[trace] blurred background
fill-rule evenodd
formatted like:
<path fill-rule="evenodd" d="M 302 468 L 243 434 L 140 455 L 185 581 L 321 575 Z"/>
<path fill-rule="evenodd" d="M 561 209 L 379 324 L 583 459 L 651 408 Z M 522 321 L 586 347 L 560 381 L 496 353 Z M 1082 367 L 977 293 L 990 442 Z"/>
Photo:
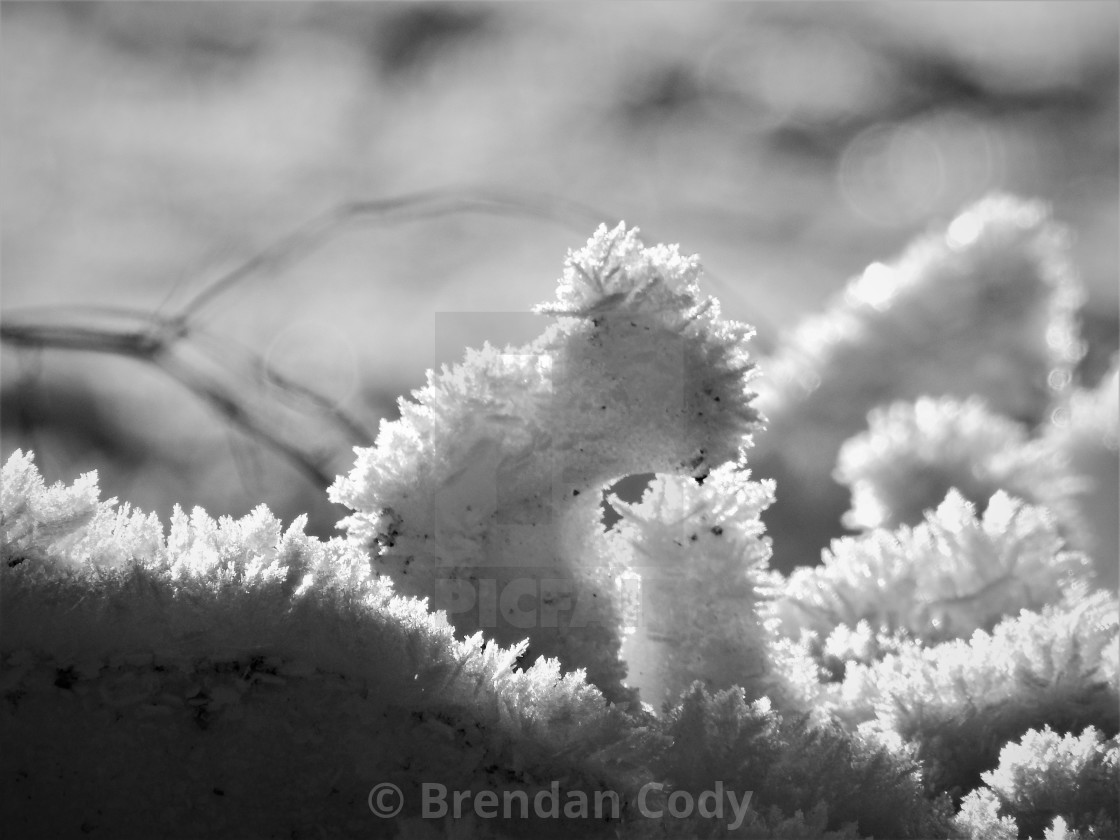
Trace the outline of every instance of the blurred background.
<path fill-rule="evenodd" d="M 466 343 L 526 341 L 545 323 L 523 312 L 551 297 L 567 249 L 581 246 L 600 221 L 638 224 L 648 242 L 675 242 L 701 256 L 726 315 L 757 325 L 760 354 L 872 260 L 892 258 L 914 235 L 946 221 L 960 206 L 996 189 L 1044 198 L 1075 232 L 1074 257 L 1087 289 L 1085 383 L 1092 384 L 1116 349 L 1118 325 L 1118 8 L 1112 2 L 570 3 L 6 2 L 0 10 L 0 194 L 2 198 L 0 454 L 31 447 L 48 482 L 98 469 L 104 493 L 168 517 L 173 503 L 239 516 L 264 501 L 285 521 L 308 511 L 311 532 L 328 536 L 344 511 L 325 501 L 323 482 L 350 469 L 353 445 L 371 443 L 380 419 L 397 417 L 395 398 L 422 384 L 426 367 L 458 359 Z"/>

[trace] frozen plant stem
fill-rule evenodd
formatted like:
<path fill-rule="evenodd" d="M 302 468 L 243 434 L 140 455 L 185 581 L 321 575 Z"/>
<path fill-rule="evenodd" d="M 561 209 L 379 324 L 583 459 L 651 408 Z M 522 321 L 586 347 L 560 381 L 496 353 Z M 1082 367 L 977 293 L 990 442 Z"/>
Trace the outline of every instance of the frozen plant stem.
<path fill-rule="evenodd" d="M 609 502 L 621 512 L 622 520 L 609 536 L 639 578 L 640 600 L 622 647 L 630 684 L 640 687 L 642 699 L 659 709 L 666 702 L 674 704 L 696 679 L 715 691 L 739 686 L 750 701 L 775 693 L 776 683 L 769 642 L 770 632 L 759 603 L 770 598 L 774 582 L 766 569 L 771 550 L 758 514 L 773 501 L 773 483 L 752 482 L 742 465 L 726 464 L 714 470 L 701 485 L 686 476 L 660 476 L 654 481 L 639 504 L 629 505 L 612 496 Z"/>

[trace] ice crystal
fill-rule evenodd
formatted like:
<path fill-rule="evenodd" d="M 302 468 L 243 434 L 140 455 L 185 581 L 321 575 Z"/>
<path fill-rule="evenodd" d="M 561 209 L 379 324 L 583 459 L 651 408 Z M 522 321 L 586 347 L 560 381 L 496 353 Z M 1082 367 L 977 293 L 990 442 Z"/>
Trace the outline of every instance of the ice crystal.
<path fill-rule="evenodd" d="M 48 559 L 76 567 L 86 563 L 101 567 L 118 567 L 132 559 L 152 557 L 162 542 L 163 531 L 157 517 L 133 512 L 127 504 L 117 508 L 116 500 L 99 501 L 96 472 L 84 474 L 68 487 L 59 483 L 48 489 L 34 464 L 34 454 L 16 450 L 5 465 L 0 501 L 0 531 L 4 561 L 10 565 L 28 562 L 35 565 Z"/>
<path fill-rule="evenodd" d="M 1047 507 L 1064 526 L 1067 534 L 1079 532 L 1078 494 L 1083 488 L 1072 474 L 1062 451 L 1041 441 L 1030 441 L 1026 427 L 990 411 L 978 396 L 964 401 L 947 397 L 900 402 L 869 412 L 869 430 L 845 442 L 840 451 L 835 478 L 852 489 L 852 507 L 843 520 L 849 528 L 868 529 L 918 524 L 926 511 L 937 507 L 950 489 L 955 489 L 973 504 L 982 505 L 999 489 L 1036 505 Z"/>
<path fill-rule="evenodd" d="M 1079 735 L 1056 733 L 1048 725 L 1040 731 L 1031 728 L 1018 740 L 1003 746 L 997 769 L 981 774 L 986 786 L 971 793 L 965 800 L 955 823 L 962 835 L 969 838 L 984 837 L 987 829 L 995 822 L 1017 828 L 1012 836 L 1043 837 L 1112 837 L 1117 835 L 1119 819 L 1117 793 L 1120 788 L 1120 745 L 1115 738 L 1107 739 L 1094 727 L 1088 727 Z"/>
<path fill-rule="evenodd" d="M 623 517 L 610 535 L 619 545 L 617 553 L 640 578 L 640 611 L 622 647 L 629 671 L 628 682 L 641 687 L 642 699 L 656 706 L 676 698 L 697 679 L 713 690 L 742 685 L 752 701 L 775 686 L 770 641 L 773 631 L 766 626 L 758 604 L 771 596 L 776 583 L 766 568 L 771 548 L 758 515 L 773 499 L 773 485 L 750 481 L 750 473 L 740 465 L 728 464 L 714 470 L 701 485 L 689 477 L 661 476 L 654 480 L 639 504 L 626 504 L 614 497 L 609 500 Z"/>
<path fill-rule="evenodd" d="M 668 729 L 674 740 L 656 766 L 677 789 L 697 792 L 713 788 L 718 780 L 729 789 L 753 791 L 752 805 L 763 815 L 771 808 L 786 816 L 813 811 L 820 821 L 808 837 L 826 829 L 836 831 L 854 825 L 859 835 L 898 838 L 931 836 L 937 806 L 924 797 L 919 766 L 905 749 L 859 733 L 847 733 L 835 726 L 811 726 L 804 716 L 776 712 L 765 699 L 748 704 L 740 688 L 711 693 L 696 683 L 669 716 Z"/>
<path fill-rule="evenodd" d="M 973 793 L 966 797 L 962 804 L 961 810 L 954 822 L 954 827 L 959 837 L 969 840 L 1019 840 L 1018 828 L 1014 819 L 1008 816 L 1001 816 L 999 812 L 1000 804 L 997 797 L 990 791 L 982 790 Z"/>
<path fill-rule="evenodd" d="M 1068 732 L 1092 725 L 1114 734 L 1120 724 L 1120 607 L 1114 594 L 1075 587 L 1062 602 L 1000 622 L 990 633 L 978 631 L 968 640 L 955 640 L 928 648 L 914 643 L 872 665 L 849 664 L 841 689 L 834 695 L 840 714 L 851 720 L 875 720 L 878 727 L 919 745 L 919 754 L 929 765 L 932 782 L 940 789 L 974 786 L 981 771 L 993 767 L 1002 745 L 1030 729 L 1049 724 Z"/>
<path fill-rule="evenodd" d="M 1051 515 L 1044 509 L 1024 504 L 1000 491 L 992 497 L 982 517 L 977 517 L 973 506 L 955 490 L 916 527 L 902 526 L 893 531 L 881 529 L 835 541 L 820 566 L 796 569 L 775 607 L 786 633 L 794 638 L 804 629 L 826 638 L 840 623 L 854 629 L 864 620 L 876 631 L 891 632 L 901 630 L 926 642 L 968 636 L 976 629 L 990 629 L 1004 616 L 1043 606 L 1072 583 L 1089 575 L 1088 559 L 1076 552 L 1066 551 Z"/>

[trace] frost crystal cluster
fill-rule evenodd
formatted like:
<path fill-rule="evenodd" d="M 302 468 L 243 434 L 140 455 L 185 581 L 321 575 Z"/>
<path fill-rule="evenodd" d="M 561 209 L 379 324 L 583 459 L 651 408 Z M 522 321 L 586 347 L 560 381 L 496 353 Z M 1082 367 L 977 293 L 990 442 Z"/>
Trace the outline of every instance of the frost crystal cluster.
<path fill-rule="evenodd" d="M 774 595 L 775 581 L 766 569 L 771 550 L 758 514 L 773 500 L 773 485 L 749 481 L 749 472 L 738 465 L 727 464 L 714 470 L 701 485 L 689 477 L 661 476 L 652 483 L 639 504 L 627 504 L 613 497 L 610 501 L 623 518 L 610 535 L 639 585 L 638 611 L 622 649 L 630 683 L 641 687 L 642 698 L 656 705 L 676 700 L 696 679 L 713 689 L 745 688 L 753 700 L 775 688 L 774 664 L 763 604 Z"/>
<path fill-rule="evenodd" d="M 747 349 L 751 328 L 722 318 L 716 301 L 700 293 L 700 263 L 668 246 L 645 247 L 633 229 L 604 227 L 567 259 L 555 301 L 537 308 L 554 322 L 525 347 L 469 349 L 461 363 L 432 373 L 329 494 L 352 509 L 344 537 L 320 542 L 261 507 L 239 520 L 174 509 L 169 524 L 99 497 L 95 474 L 48 488 L 29 453 L 15 452 L 0 471 L 0 787 L 16 836 L 572 836 L 694 838 L 726 833 L 701 811 L 671 814 L 680 799 L 751 792 L 735 837 L 1099 840 L 1116 836 L 1120 672 L 1118 364 L 1099 383 L 1076 380 L 1078 291 L 1061 232 L 1039 204 L 1000 196 L 980 202 L 890 264 L 872 264 L 823 315 L 809 321 L 756 369 Z M 421 812 L 423 785 L 506 795 L 617 794 L 622 808 L 600 820 L 568 808 L 554 819 L 434 819 Z M 604 526 L 604 493 L 623 477 L 654 474 L 640 502 L 606 497 L 618 520 Z M 404 801 L 390 819 L 371 815 L 373 785 L 395 785 Z"/>
<path fill-rule="evenodd" d="M 1016 839 L 1021 832 L 1031 837 L 1043 836 L 1048 840 L 1117 836 L 1120 829 L 1114 816 L 1099 804 L 1115 796 L 1120 788 L 1120 745 L 1115 737 L 1106 740 L 1095 727 L 1088 727 L 1079 735 L 1059 735 L 1046 726 L 1042 731 L 1031 729 L 1018 741 L 1007 744 L 1001 751 L 998 769 L 982 774 L 986 786 L 968 794 L 956 822 L 970 840 L 1004 834 Z M 1009 816 L 999 816 L 1001 810 Z"/>
<path fill-rule="evenodd" d="M 897 403 L 868 413 L 869 430 L 845 442 L 840 451 L 835 479 L 851 488 L 852 506 L 842 521 L 849 527 L 858 530 L 919 524 L 925 511 L 936 507 L 952 488 L 974 504 L 984 505 L 995 492 L 1003 490 L 1017 497 L 1045 507 L 1062 518 L 1068 532 L 1077 532 L 1077 506 L 1072 502 L 1083 487 L 1071 473 L 1061 450 L 1042 441 L 1031 441 L 1027 430 L 1021 425 L 987 409 L 977 396 L 965 401 L 944 397 Z"/>
<path fill-rule="evenodd" d="M 840 624 L 853 628 L 865 621 L 878 631 L 900 631 L 926 641 L 967 637 L 976 629 L 990 629 L 1002 616 L 1016 614 L 1022 609 L 1037 609 L 1054 599 L 1072 583 L 1089 575 L 1089 562 L 1083 555 L 1063 550 L 1063 541 L 1046 509 L 1029 506 L 1000 491 L 994 495 L 982 517 L 977 517 L 973 506 L 954 489 L 917 527 L 902 526 L 895 531 L 878 530 L 834 542 L 822 565 L 794 570 L 776 607 L 790 636 L 804 630 L 826 634 Z"/>
<path fill-rule="evenodd" d="M 830 479 L 842 442 L 864 430 L 868 411 L 898 401 L 947 396 L 963 399 L 981 395 L 990 410 L 1033 428 L 1046 420 L 1055 399 L 1070 390 L 1074 366 L 1083 353 L 1075 314 L 1084 296 L 1068 256 L 1068 232 L 1050 220 L 1045 204 L 994 195 L 965 210 L 941 231 L 919 238 L 894 263 L 873 263 L 821 314 L 807 319 L 788 335 L 774 356 L 761 361 L 758 407 L 769 421 L 766 433 L 758 436 L 752 463 L 757 476 L 775 478 L 779 486 L 778 501 L 766 520 L 775 539 L 775 565 L 784 571 L 811 563 L 832 534 L 803 524 L 809 510 L 824 523 L 839 522 L 848 498 Z"/>
<path fill-rule="evenodd" d="M 95 475 L 84 476 L 73 486 L 45 487 L 30 457 L 17 451 L 3 467 L 2 529 L 4 693 L 4 795 L 44 836 L 68 836 L 80 825 L 109 827 L 114 836 L 181 836 L 241 835 L 249 827 L 268 835 L 319 831 L 325 806 L 337 809 L 336 828 L 361 815 L 372 780 L 395 780 L 417 812 L 421 782 L 479 788 L 509 781 L 498 767 L 518 768 L 514 782 L 532 795 L 560 776 L 587 790 L 625 786 L 633 725 L 577 673 L 563 674 L 557 661 L 542 659 L 524 670 L 513 667 L 524 646 L 501 648 L 482 637 L 458 638 L 444 616 L 420 601 L 398 596 L 389 581 L 372 576 L 365 551 L 345 540 L 318 541 L 303 534 L 300 519 L 287 530 L 263 507 L 241 520 L 175 511 L 166 541 L 158 521 L 98 501 Z M 213 791 L 228 791 L 239 823 L 232 828 Z"/>
<path fill-rule="evenodd" d="M 529 637 L 531 655 L 556 656 L 567 668 L 581 668 L 612 697 L 622 696 L 621 629 L 617 577 L 625 570 L 605 549 L 600 523 L 601 490 L 628 474 L 652 472 L 702 477 L 714 466 L 738 459 L 758 421 L 749 386 L 753 367 L 744 348 L 750 329 L 720 318 L 718 303 L 699 292 L 700 263 L 667 246 L 644 248 L 635 231 L 601 227 L 585 248 L 569 255 L 555 302 L 537 309 L 558 319 L 536 342 L 524 347 L 469 352 L 463 363 L 429 375 L 428 385 L 400 403 L 401 420 L 384 424 L 375 447 L 359 451 L 355 469 L 332 487 L 331 498 L 358 511 L 345 522 L 350 534 L 374 547 L 374 568 L 390 576 L 400 593 L 434 600 L 462 633 L 482 630 L 505 645 Z"/>
<path fill-rule="evenodd" d="M 1115 735 L 1120 724 L 1120 607 L 1115 594 L 1081 589 L 1063 602 L 1001 621 L 991 632 L 977 631 L 968 640 L 960 639 L 928 647 L 912 642 L 871 665 L 851 664 L 833 696 L 840 714 L 852 721 L 871 721 L 870 728 L 893 733 L 915 746 L 926 767 L 928 778 L 941 790 L 974 788 L 981 771 L 993 766 L 1002 745 L 1030 729 L 1049 724 L 1068 732 L 1094 725 Z"/>

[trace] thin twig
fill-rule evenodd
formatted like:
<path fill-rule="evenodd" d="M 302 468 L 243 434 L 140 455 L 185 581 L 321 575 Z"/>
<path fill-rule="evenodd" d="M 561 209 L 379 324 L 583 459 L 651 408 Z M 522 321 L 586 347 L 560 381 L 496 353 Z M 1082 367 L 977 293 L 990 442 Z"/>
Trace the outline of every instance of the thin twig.
<path fill-rule="evenodd" d="M 526 196 L 476 189 L 421 192 L 391 198 L 346 203 L 312 220 L 202 288 L 173 315 L 116 306 L 35 307 L 8 313 L 0 323 L 0 342 L 24 349 L 49 349 L 114 354 L 152 365 L 224 416 L 225 420 L 280 454 L 324 488 L 333 481 L 329 452 L 314 452 L 307 442 L 309 436 L 285 431 L 284 426 L 310 414 L 333 429 L 350 445 L 372 443 L 369 431 L 326 396 L 305 385 L 294 382 L 249 348 L 239 347 L 242 371 L 232 364 L 234 342 L 221 338 L 220 352 L 208 353 L 204 346 L 208 336 L 193 322 L 204 308 L 245 279 L 264 272 L 277 272 L 312 253 L 353 222 L 400 223 L 459 213 L 471 213 L 538 218 L 581 230 L 608 219 L 588 206 L 547 195 Z M 297 406 L 285 412 L 276 392 L 286 395 Z M 254 387 L 254 383 L 276 386 L 275 392 Z"/>
<path fill-rule="evenodd" d="M 264 271 L 277 272 L 311 253 L 350 224 L 359 222 L 400 223 L 456 214 L 471 213 L 520 217 L 531 216 L 582 230 L 589 223 L 597 224 L 607 221 L 607 217 L 590 207 L 553 196 L 539 195 L 532 197 L 510 195 L 482 190 L 437 190 L 381 199 L 346 203 L 305 224 L 255 255 L 231 271 L 217 278 L 200 291 L 181 308 L 177 318 L 188 321 L 213 300 L 247 278 Z"/>

